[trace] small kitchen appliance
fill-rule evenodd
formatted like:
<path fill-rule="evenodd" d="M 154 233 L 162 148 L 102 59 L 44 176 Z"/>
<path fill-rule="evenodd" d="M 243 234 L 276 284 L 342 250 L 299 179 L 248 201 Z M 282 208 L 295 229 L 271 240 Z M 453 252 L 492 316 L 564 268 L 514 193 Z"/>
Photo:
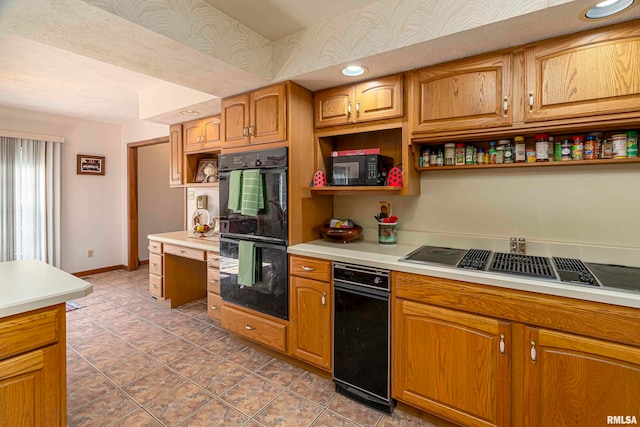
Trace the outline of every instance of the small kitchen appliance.
<path fill-rule="evenodd" d="M 370 154 L 368 155 L 357 155 L 330 157 L 326 159 L 327 171 L 327 181 L 328 185 L 337 186 L 349 185 L 350 186 L 370 186 L 385 185 L 386 178 L 388 173 L 394 165 L 393 158 L 377 154 Z"/>

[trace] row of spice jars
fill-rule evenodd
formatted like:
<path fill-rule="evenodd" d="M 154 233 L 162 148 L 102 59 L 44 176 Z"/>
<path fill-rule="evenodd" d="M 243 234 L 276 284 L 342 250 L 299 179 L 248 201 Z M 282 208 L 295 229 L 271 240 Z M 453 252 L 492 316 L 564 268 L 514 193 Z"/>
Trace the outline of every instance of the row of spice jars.
<path fill-rule="evenodd" d="M 515 137 L 513 141 L 507 140 L 491 141 L 487 151 L 469 144 L 459 143 L 446 143 L 443 148 L 423 147 L 419 161 L 419 167 L 440 166 L 456 166 L 486 164 L 505 164 L 512 163 L 585 160 L 638 157 L 637 131 L 626 131 L 628 132 L 615 134 L 608 138 L 602 139 L 602 132 L 594 132 L 587 135 L 576 135 L 566 139 L 554 141 L 553 137 L 547 134 L 536 134 L 535 139 L 535 147 L 526 147 L 524 137 L 520 136 Z"/>

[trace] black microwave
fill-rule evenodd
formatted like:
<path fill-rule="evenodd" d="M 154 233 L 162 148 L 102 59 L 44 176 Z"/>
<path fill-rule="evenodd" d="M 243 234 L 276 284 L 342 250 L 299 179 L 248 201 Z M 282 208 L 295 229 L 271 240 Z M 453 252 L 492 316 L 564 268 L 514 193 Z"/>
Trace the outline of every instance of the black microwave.
<path fill-rule="evenodd" d="M 366 155 L 355 155 L 332 157 L 327 158 L 327 184 L 334 186 L 368 186 L 385 185 L 386 178 L 389 171 L 394 165 L 393 158 L 377 154 L 368 154 Z"/>

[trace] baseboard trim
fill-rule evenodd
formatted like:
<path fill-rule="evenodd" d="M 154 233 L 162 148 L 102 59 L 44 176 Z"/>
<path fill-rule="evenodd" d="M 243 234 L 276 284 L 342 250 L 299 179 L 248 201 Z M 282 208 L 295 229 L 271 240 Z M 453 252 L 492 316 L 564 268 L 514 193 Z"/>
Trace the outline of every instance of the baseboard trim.
<path fill-rule="evenodd" d="M 73 273 L 71 274 L 77 277 L 80 277 L 111 271 L 123 269 L 127 270 L 127 267 L 123 265 L 115 265 L 117 266 L 104 267 L 104 268 L 89 270 L 78 272 Z"/>
<path fill-rule="evenodd" d="M 147 259 L 148 260 L 143 260 L 139 261 L 139 265 L 145 265 L 149 264 L 149 260 Z"/>

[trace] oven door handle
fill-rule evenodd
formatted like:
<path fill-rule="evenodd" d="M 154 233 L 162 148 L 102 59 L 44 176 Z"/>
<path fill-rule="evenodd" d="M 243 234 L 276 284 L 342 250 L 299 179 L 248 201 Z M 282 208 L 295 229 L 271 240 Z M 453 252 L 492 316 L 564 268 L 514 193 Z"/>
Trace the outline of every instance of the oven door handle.
<path fill-rule="evenodd" d="M 355 294 L 376 298 L 382 300 L 389 300 L 390 295 L 389 291 L 364 285 L 355 285 L 339 281 L 334 281 L 334 296 L 336 291 L 344 291 Z"/>

